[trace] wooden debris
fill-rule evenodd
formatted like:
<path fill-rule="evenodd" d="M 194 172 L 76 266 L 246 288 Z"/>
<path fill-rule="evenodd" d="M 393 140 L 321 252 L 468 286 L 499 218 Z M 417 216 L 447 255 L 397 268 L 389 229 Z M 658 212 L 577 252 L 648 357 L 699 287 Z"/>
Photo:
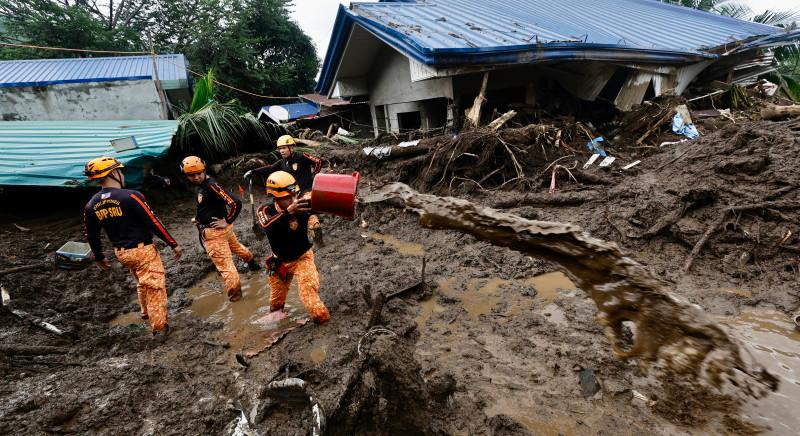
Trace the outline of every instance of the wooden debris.
<path fill-rule="evenodd" d="M 480 123 L 482 107 L 486 100 L 485 96 L 488 83 L 489 72 L 485 72 L 483 76 L 481 88 L 473 103 L 472 107 L 466 112 L 466 127 L 478 127 Z"/>
<path fill-rule="evenodd" d="M 800 116 L 800 105 L 780 106 L 774 105 L 770 105 L 765 108 L 761 110 L 761 117 L 766 120 L 770 120 L 796 116 Z"/>
<path fill-rule="evenodd" d="M 517 115 L 517 112 L 513 110 L 510 110 L 499 117 L 490 123 L 488 127 L 491 131 L 495 131 L 499 130 L 502 126 Z M 560 141 L 560 136 L 561 132 L 559 129 L 557 136 L 557 142 Z"/>

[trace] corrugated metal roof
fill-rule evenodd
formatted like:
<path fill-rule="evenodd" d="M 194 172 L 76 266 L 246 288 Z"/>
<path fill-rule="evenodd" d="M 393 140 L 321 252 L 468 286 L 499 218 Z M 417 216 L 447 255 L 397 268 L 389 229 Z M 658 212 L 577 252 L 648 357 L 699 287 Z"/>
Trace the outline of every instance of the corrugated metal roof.
<path fill-rule="evenodd" d="M 126 183 L 133 188 L 141 182 L 143 165 L 167 153 L 177 129 L 177 120 L 158 120 L 154 121 L 34 121 L 0 122 L 0 185 L 15 186 L 73 186 L 85 183 L 83 172 L 85 163 L 94 158 L 105 155 L 117 158 L 126 165 Z M 112 147 L 110 140 L 131 137 L 135 138 L 138 148 L 117 153 Z"/>
<path fill-rule="evenodd" d="M 319 106 L 326 107 L 330 107 L 346 105 L 352 104 L 348 101 L 340 98 L 329 98 L 324 95 L 315 93 L 313 94 L 303 94 L 299 96 L 301 99 L 306 100 L 310 102 Z"/>
<path fill-rule="evenodd" d="M 772 35 L 800 39 L 800 31 L 790 35 L 783 29 L 651 0 L 421 0 L 414 2 L 352 3 L 350 10 L 340 7 L 318 85 L 317 91 L 327 93 L 332 85 L 333 77 L 353 25 L 360 25 L 397 50 L 426 65 L 445 66 L 484 64 L 525 63 L 559 59 L 590 59 L 635 62 L 681 63 L 717 58 L 719 54 L 709 52 L 712 48 Z"/>
<path fill-rule="evenodd" d="M 122 57 L 106 57 L 26 60 L 0 61 L 0 87 L 42 86 L 54 84 L 69 83 L 101 82 L 123 80 L 151 80 L 153 76 L 153 67 L 152 56 L 126 56 Z M 166 54 L 156 56 L 156 65 L 160 81 L 182 81 L 188 88 L 188 80 L 184 55 L 180 54 Z"/>
<path fill-rule="evenodd" d="M 320 108 L 315 104 L 304 102 L 295 103 L 278 105 L 264 106 L 259 113 L 259 116 L 264 115 L 268 117 L 276 123 L 281 123 L 295 120 L 301 118 L 319 114 Z"/>

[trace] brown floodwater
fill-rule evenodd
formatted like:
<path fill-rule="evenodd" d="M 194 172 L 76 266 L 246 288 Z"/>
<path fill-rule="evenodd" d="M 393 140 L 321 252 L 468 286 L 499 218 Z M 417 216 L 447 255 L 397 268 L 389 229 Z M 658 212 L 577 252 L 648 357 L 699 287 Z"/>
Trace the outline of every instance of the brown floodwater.
<path fill-rule="evenodd" d="M 238 302 L 230 302 L 225 294 L 221 278 L 213 271 L 188 290 L 188 295 L 193 300 L 191 306 L 178 314 L 177 318 L 185 316 L 198 317 L 214 322 L 221 322 L 223 326 L 216 338 L 208 338 L 217 341 L 228 343 L 232 352 L 240 352 L 250 357 L 266 349 L 290 331 L 308 322 L 309 318 L 299 297 L 297 286 L 294 282 L 289 291 L 283 313 L 269 313 L 269 288 L 267 276 L 263 273 L 240 273 L 243 297 Z M 120 315 L 110 322 L 113 325 L 147 324 L 147 321 L 141 320 L 138 311 Z M 312 359 L 320 355 L 317 351 Z"/>
<path fill-rule="evenodd" d="M 387 245 L 391 247 L 401 254 L 404 255 L 422 257 L 425 253 L 423 245 L 405 241 L 398 239 L 391 235 L 374 232 L 370 232 L 366 235 L 373 239 L 382 241 Z"/>
<path fill-rule="evenodd" d="M 293 283 L 288 293 L 284 310 L 285 316 L 279 313 L 269 314 L 269 288 L 267 275 L 262 272 L 241 275 L 243 298 L 236 302 L 229 302 L 224 292 L 221 279 L 214 271 L 188 291 L 189 296 L 194 299 L 188 311 L 188 315 L 224 323 L 218 339 L 229 343 L 233 352 L 243 351 L 248 357 L 257 354 L 270 346 L 289 331 L 308 322 L 309 318 L 300 300 L 296 283 Z"/>
<path fill-rule="evenodd" d="M 754 309 L 743 313 L 737 318 L 721 320 L 732 328 L 736 336 L 744 343 L 747 350 L 774 375 L 780 379 L 779 390 L 759 401 L 748 404 L 744 411 L 746 420 L 771 429 L 766 433 L 778 435 L 800 434 L 800 332 L 796 331 L 792 318 L 780 312 Z"/>

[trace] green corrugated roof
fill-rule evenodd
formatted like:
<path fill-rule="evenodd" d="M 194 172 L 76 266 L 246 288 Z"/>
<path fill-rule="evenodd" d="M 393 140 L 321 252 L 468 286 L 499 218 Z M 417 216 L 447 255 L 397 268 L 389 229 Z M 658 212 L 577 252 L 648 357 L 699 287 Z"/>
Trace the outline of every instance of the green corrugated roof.
<path fill-rule="evenodd" d="M 177 121 L 171 120 L 152 121 L 18 121 L 0 122 L 0 185 L 11 186 L 74 186 L 86 183 L 83 173 L 85 163 L 94 158 L 105 155 L 115 157 L 125 164 L 126 184 L 134 188 L 142 181 L 142 170 L 156 158 L 165 155 L 177 130 Z M 138 148 L 117 153 L 111 145 L 110 140 L 131 137 L 135 138 Z"/>

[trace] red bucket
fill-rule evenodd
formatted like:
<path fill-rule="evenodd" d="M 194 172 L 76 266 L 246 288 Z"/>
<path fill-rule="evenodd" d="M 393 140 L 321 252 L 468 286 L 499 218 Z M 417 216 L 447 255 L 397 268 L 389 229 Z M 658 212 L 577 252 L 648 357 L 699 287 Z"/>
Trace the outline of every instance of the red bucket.
<path fill-rule="evenodd" d="M 319 174 L 315 176 L 311 193 L 311 208 L 317 212 L 338 216 L 351 221 L 355 218 L 357 189 L 360 175 L 357 171 L 350 175 L 330 174 Z"/>

